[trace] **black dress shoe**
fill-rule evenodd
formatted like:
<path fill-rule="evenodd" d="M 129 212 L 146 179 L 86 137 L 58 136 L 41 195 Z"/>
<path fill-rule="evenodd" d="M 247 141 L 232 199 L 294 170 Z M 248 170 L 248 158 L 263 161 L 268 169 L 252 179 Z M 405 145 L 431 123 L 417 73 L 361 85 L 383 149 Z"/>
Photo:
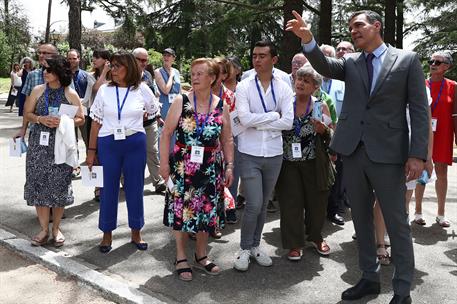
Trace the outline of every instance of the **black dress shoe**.
<path fill-rule="evenodd" d="M 356 285 L 346 290 L 342 293 L 342 300 L 356 300 L 361 298 L 367 295 L 375 294 L 379 294 L 380 292 L 380 283 L 378 282 L 370 281 L 365 279 L 361 279 Z"/>
<path fill-rule="evenodd" d="M 407 296 L 394 295 L 394 296 L 390 302 L 388 303 L 391 304 L 411 304 L 412 302 L 412 300 L 410 296 L 409 295 Z"/>
<path fill-rule="evenodd" d="M 344 218 L 341 216 L 337 214 L 332 215 L 334 216 L 329 216 L 328 219 L 332 222 L 337 225 L 344 225 L 345 223 Z"/>

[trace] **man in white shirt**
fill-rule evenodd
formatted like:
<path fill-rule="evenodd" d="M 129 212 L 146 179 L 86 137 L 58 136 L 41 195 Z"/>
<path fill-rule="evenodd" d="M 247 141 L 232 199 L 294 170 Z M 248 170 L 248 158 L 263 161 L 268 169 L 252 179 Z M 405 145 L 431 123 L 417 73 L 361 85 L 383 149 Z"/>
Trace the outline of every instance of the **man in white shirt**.
<path fill-rule="evenodd" d="M 147 167 L 150 174 L 150 177 L 155 188 L 155 193 L 163 193 L 166 189 L 165 182 L 159 174 L 159 165 L 158 140 L 159 136 L 158 125 L 158 121 L 161 120 L 159 112 L 157 115 L 148 115 L 145 113 L 143 124 L 143 126 L 146 132 L 147 163 Z M 132 52 L 142 73 L 142 81 L 146 83 L 150 89 L 153 84 L 153 79 L 151 74 L 145 69 L 148 63 L 148 53 L 146 49 L 142 48 L 135 48 Z"/>
<path fill-rule="evenodd" d="M 236 92 L 236 107 L 241 124 L 248 129 L 238 135 L 238 149 L 240 153 L 240 175 L 245 191 L 246 205 L 241 228 L 241 248 L 234 264 L 234 268 L 241 271 L 247 271 L 251 256 L 262 266 L 272 266 L 272 259 L 259 248 L 262 231 L 266 215 L 266 207 L 272 192 L 281 168 L 283 151 L 282 130 L 288 130 L 292 128 L 293 118 L 293 93 L 289 85 L 280 79 L 278 75 L 272 72 L 273 66 L 278 60 L 276 48 L 271 42 L 259 41 L 254 47 L 252 60 L 255 72 L 238 84 Z"/>

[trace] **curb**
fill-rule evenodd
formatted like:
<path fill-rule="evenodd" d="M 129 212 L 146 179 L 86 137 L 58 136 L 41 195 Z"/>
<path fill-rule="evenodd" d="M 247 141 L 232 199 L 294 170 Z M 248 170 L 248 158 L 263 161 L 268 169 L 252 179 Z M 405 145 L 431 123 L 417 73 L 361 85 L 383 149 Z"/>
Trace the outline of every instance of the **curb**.
<path fill-rule="evenodd" d="M 3 245 L 17 253 L 42 265 L 64 276 L 71 277 L 84 284 L 89 286 L 102 293 L 104 297 L 117 303 L 128 304 L 161 304 L 166 303 L 145 293 L 126 283 L 120 282 L 108 276 L 94 270 L 65 256 L 42 247 L 34 247 L 30 245 L 30 241 L 19 238 L 15 235 L 5 230 L 0 228 L 0 245 Z"/>

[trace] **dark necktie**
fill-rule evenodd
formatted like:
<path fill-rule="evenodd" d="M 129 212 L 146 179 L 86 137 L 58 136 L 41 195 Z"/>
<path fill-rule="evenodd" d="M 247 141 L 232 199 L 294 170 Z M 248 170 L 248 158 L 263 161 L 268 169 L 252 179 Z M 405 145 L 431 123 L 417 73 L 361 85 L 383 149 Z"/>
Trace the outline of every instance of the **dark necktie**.
<path fill-rule="evenodd" d="M 371 89 L 373 78 L 373 64 L 372 64 L 374 57 L 375 57 L 373 53 L 369 53 L 366 58 L 366 60 L 368 76 L 369 91 L 371 94 Z"/>

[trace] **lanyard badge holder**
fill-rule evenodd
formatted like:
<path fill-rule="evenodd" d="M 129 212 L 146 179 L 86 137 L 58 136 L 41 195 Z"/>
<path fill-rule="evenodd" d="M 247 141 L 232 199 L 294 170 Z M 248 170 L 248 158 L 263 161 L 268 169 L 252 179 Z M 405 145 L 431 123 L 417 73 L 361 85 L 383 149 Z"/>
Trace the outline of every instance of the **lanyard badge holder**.
<path fill-rule="evenodd" d="M 444 78 L 441 83 L 439 92 L 436 100 L 432 103 L 431 108 L 431 112 L 432 116 L 431 123 L 432 130 L 434 133 L 437 129 L 437 118 L 433 117 L 433 115 L 434 111 L 439 103 L 442 93 L 444 85 Z M 428 81 L 428 86 L 431 92 L 431 80 Z"/>
<path fill-rule="evenodd" d="M 114 139 L 117 140 L 124 140 L 126 139 L 126 135 L 125 128 L 121 123 L 121 113 L 126 101 L 128 95 L 130 90 L 130 86 L 127 87 L 127 90 L 123 99 L 122 104 L 120 104 L 119 95 L 119 90 L 117 84 L 116 86 L 116 91 L 118 115 L 118 125 L 115 127 L 114 132 Z"/>
<path fill-rule="evenodd" d="M 206 125 L 210 114 L 212 102 L 212 93 L 210 93 L 208 112 L 207 113 L 204 121 L 203 121 L 201 126 L 199 126 L 197 110 L 196 98 L 195 94 L 193 95 L 194 107 L 194 116 L 196 123 L 196 134 L 197 140 L 200 138 L 203 133 L 204 129 Z M 204 147 L 200 146 L 193 145 L 191 148 L 191 154 L 190 161 L 194 163 L 202 164 L 204 159 Z"/>

